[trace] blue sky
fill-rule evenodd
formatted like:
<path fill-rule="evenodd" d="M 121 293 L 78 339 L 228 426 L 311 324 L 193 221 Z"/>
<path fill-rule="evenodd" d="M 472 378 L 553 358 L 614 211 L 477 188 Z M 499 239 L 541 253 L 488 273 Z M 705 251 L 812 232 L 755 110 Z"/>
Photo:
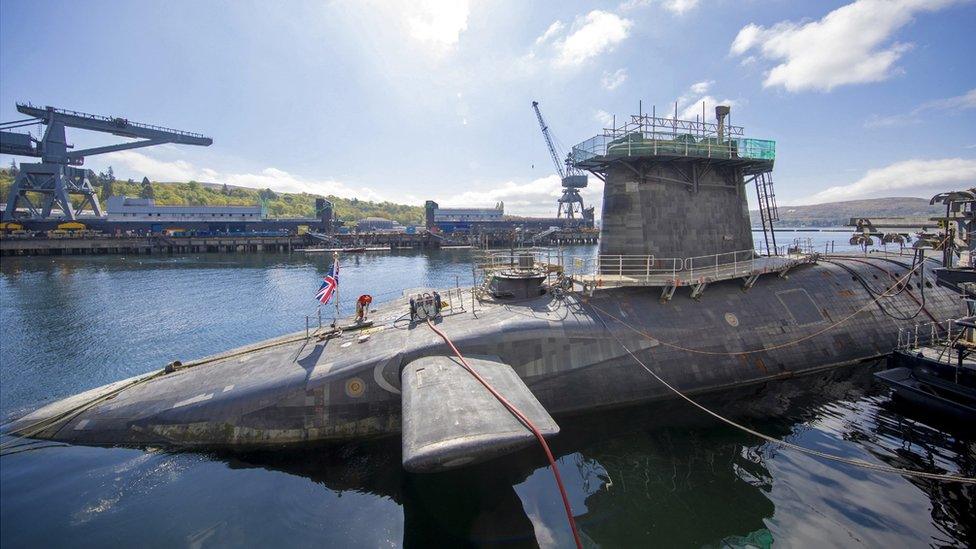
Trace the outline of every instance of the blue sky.
<path fill-rule="evenodd" d="M 599 133 L 607 116 L 635 114 L 639 100 L 664 112 L 701 110 L 701 101 L 731 103 L 733 123 L 745 126 L 748 136 L 777 140 L 776 191 L 782 205 L 881 196 L 929 196 L 937 190 L 976 186 L 976 2 L 944 0 L 768 1 L 754 0 L 628 0 L 598 3 L 493 1 L 273 2 L 70 2 L 1 0 L 0 5 L 0 121 L 16 120 L 15 101 L 28 101 L 207 133 L 215 139 L 212 147 L 156 147 L 92 157 L 85 164 L 98 172 L 111 164 L 119 177 L 206 181 L 416 203 L 432 198 L 444 204 L 491 204 L 502 199 L 513 213 L 554 215 L 559 186 L 529 103 L 537 99 L 559 141 L 566 147 Z M 68 139 L 79 146 L 105 142 L 104 137 L 75 130 Z M 602 190 L 593 177 L 584 198 L 598 204 Z"/>

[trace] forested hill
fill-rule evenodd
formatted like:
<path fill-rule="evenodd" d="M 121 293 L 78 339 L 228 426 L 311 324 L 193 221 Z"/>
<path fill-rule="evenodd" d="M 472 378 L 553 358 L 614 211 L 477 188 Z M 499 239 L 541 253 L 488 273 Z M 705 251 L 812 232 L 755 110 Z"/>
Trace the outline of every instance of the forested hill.
<path fill-rule="evenodd" d="M 150 182 L 151 190 L 138 181 L 117 179 L 110 172 L 97 175 L 94 183 L 102 204 L 111 195 L 122 195 L 132 197 L 152 197 L 160 205 L 255 205 L 266 199 L 269 217 L 311 217 L 315 215 L 314 208 L 315 198 L 322 196 L 306 193 L 286 193 L 242 187 L 196 182 Z M 341 198 L 333 196 L 324 196 L 334 204 L 336 215 L 347 221 L 353 221 L 367 217 L 381 217 L 394 220 L 406 225 L 415 225 L 423 222 L 423 207 L 385 202 L 375 202 Z M 6 200 L 14 176 L 9 168 L 0 171 L 0 200 Z"/>
<path fill-rule="evenodd" d="M 776 226 L 785 227 L 837 227 L 846 225 L 853 217 L 893 217 L 925 220 L 944 212 L 944 206 L 931 206 L 927 199 L 911 197 L 891 197 L 826 203 L 801 206 L 779 206 L 778 210 L 780 219 Z M 753 226 L 760 226 L 759 210 L 754 210 L 749 212 Z"/>
<path fill-rule="evenodd" d="M 153 197 L 158 204 L 169 205 L 181 204 L 200 205 L 254 205 L 266 200 L 269 215 L 273 217 L 314 217 L 314 201 L 319 195 L 304 193 L 283 193 L 265 189 L 257 189 L 191 181 L 183 183 L 165 182 L 151 182 L 149 189 L 140 182 L 116 180 L 110 170 L 95 177 L 95 184 L 102 204 L 110 195 L 123 195 L 133 197 Z M 827 203 L 802 206 L 779 206 L 780 221 L 776 225 L 782 227 L 836 227 L 846 225 L 852 217 L 894 217 L 927 219 L 942 212 L 942 206 L 930 206 L 927 199 L 911 197 L 892 197 Z M 385 202 L 375 202 L 326 196 L 335 206 L 335 213 L 344 220 L 353 221 L 367 217 L 381 217 L 391 219 L 406 225 L 414 225 L 423 223 L 423 207 Z M 11 168 L 0 169 L 0 201 L 6 200 L 13 177 Z M 753 226 L 760 226 L 758 211 L 753 209 L 750 213 Z"/>

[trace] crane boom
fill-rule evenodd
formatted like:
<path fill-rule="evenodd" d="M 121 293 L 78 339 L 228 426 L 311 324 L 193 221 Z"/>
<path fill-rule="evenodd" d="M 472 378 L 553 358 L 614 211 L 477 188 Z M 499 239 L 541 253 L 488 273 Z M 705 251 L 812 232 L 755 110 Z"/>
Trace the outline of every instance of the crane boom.
<path fill-rule="evenodd" d="M 17 103 L 17 110 L 33 118 L 0 124 L 0 153 L 41 158 L 41 163 L 22 163 L 21 168 L 10 190 L 4 215 L 10 219 L 20 215 L 41 219 L 49 218 L 57 208 L 65 219 L 74 220 L 87 204 L 97 218 L 103 215 L 92 182 L 92 171 L 77 167 L 89 156 L 168 143 L 207 146 L 212 145 L 212 139 L 201 134 L 130 121 L 124 118 L 102 116 L 51 107 L 39 107 L 29 104 Z M 110 134 L 136 140 L 76 150 L 66 140 L 66 127 Z M 35 123 L 47 126 L 43 136 L 38 139 L 29 134 L 8 131 Z M 76 206 L 71 195 L 82 195 L 81 204 Z M 26 211 L 18 212 L 18 206 L 26 206 Z M 40 202 L 34 203 L 40 195 Z"/>
<path fill-rule="evenodd" d="M 544 120 L 538 105 L 538 101 L 533 101 L 532 106 L 535 112 L 543 135 L 545 140 L 553 162 L 561 178 L 565 178 L 566 175 L 550 135 L 548 127 Z"/>
<path fill-rule="evenodd" d="M 563 217 L 564 210 L 567 218 L 574 218 L 577 212 L 585 217 L 592 214 L 592 207 L 586 211 L 579 190 L 587 187 L 587 177 L 580 169 L 576 167 L 568 155 L 564 163 L 560 161 L 560 155 L 555 146 L 547 125 L 538 106 L 538 102 L 533 100 L 532 105 L 535 112 L 553 162 L 560 177 L 563 191 L 562 195 L 558 200 L 557 218 Z"/>

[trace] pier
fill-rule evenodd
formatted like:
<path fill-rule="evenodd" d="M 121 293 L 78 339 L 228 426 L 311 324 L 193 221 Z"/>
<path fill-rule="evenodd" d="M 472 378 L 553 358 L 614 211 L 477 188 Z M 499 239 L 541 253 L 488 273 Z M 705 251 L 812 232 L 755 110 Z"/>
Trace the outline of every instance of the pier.
<path fill-rule="evenodd" d="M 276 236 L 237 234 L 206 236 L 175 236 L 156 234 L 142 236 L 94 234 L 52 236 L 48 234 L 38 233 L 34 235 L 1 235 L 0 240 L 0 256 L 136 254 L 210 253 L 242 253 L 316 251 L 336 249 L 394 250 L 401 249 L 434 249 L 469 246 L 496 247 L 551 245 L 596 244 L 599 236 L 597 232 L 563 230 L 544 233 L 533 237 L 510 232 L 485 235 L 462 235 L 444 236 L 427 232 L 411 234 L 401 233 L 333 234 L 324 239 L 311 235 L 284 235 Z"/>
<path fill-rule="evenodd" d="M 287 252 L 305 245 L 305 238 L 300 236 L 228 236 L 206 237 L 171 237 L 160 235 L 138 237 L 127 236 L 119 237 L 53 238 L 44 237 L 28 238 L 3 238 L 0 242 L 0 255 L 5 256 L 28 255 L 81 255 L 126 254 L 204 253 L 211 252 Z"/>

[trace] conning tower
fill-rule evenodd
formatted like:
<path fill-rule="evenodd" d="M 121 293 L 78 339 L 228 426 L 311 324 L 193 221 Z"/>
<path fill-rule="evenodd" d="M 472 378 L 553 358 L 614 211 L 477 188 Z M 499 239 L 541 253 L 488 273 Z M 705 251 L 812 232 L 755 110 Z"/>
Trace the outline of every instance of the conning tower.
<path fill-rule="evenodd" d="M 728 125 L 729 106 L 717 106 L 715 123 L 664 118 L 646 114 L 632 115 L 629 120 L 573 147 L 571 157 L 574 166 L 591 172 L 605 182 L 600 247 L 601 256 L 613 255 L 679 259 L 727 254 L 730 263 L 736 252 L 753 250 L 753 241 L 745 185 L 755 182 L 762 202 L 762 194 L 772 195 L 770 174 L 774 163 L 775 145 L 774 141 L 744 138 L 743 127 Z M 764 216 L 775 214 L 761 205 Z M 715 260 L 723 262 L 723 255 Z"/>

